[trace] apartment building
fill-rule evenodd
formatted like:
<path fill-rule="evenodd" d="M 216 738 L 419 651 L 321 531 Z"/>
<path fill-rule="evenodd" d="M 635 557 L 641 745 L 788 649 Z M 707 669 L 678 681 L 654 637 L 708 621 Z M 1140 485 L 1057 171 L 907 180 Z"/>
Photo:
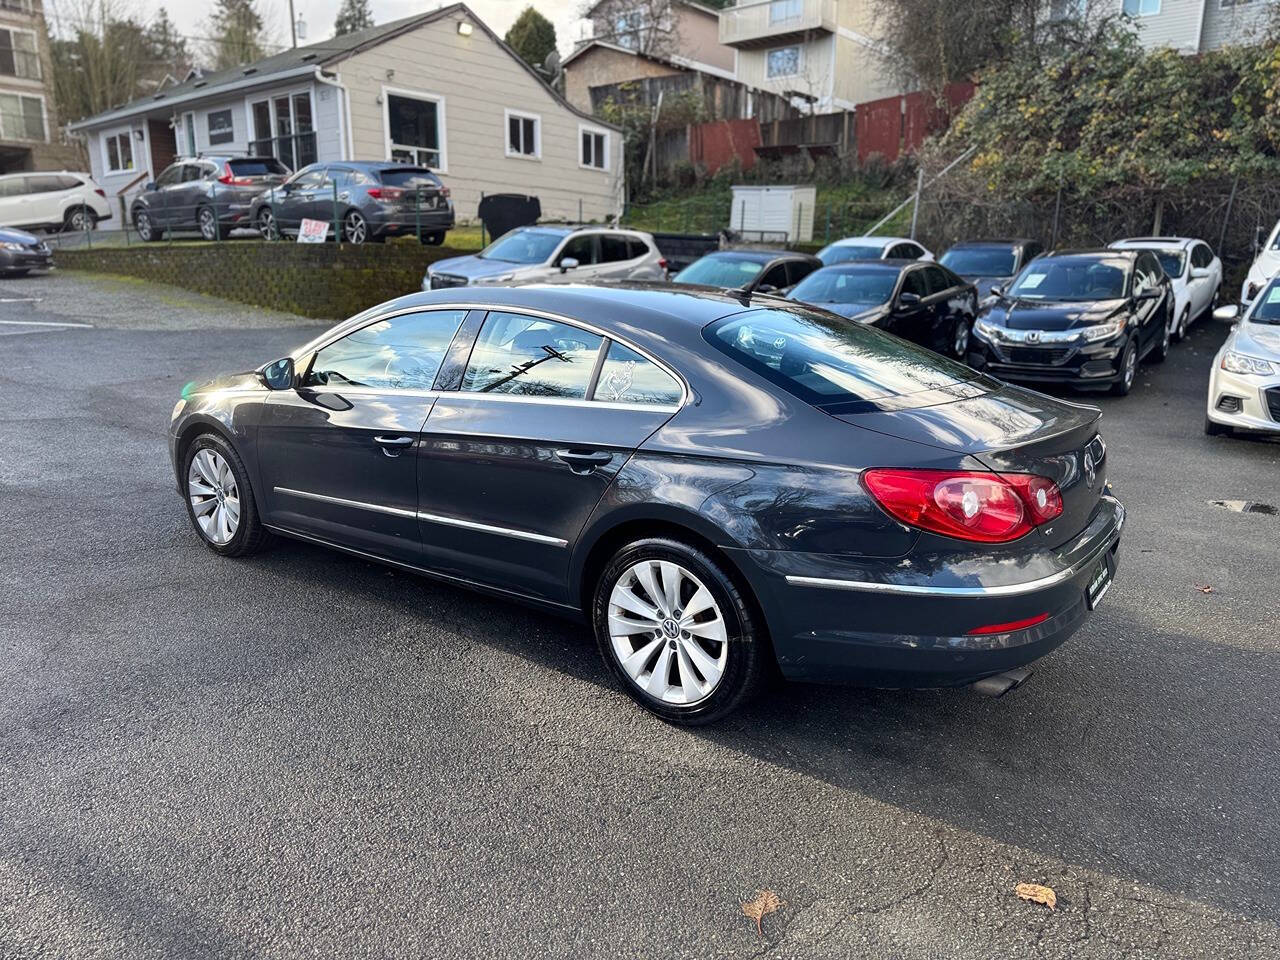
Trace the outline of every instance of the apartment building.
<path fill-rule="evenodd" d="M 51 170 L 77 166 L 81 163 L 78 149 L 61 141 L 54 107 L 50 47 L 40 0 L 0 0 L 0 173 L 28 170 Z"/>
<path fill-rule="evenodd" d="M 785 96 L 819 114 L 853 108 L 855 104 L 903 92 L 877 38 L 873 0 L 747 0 L 719 11 L 719 42 L 738 51 L 737 79 L 749 86 Z"/>

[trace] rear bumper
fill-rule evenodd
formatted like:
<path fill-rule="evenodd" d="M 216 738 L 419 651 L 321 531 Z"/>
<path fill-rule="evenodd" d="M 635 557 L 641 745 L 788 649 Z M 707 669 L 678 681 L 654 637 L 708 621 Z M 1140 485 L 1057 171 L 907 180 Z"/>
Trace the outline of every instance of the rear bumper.
<path fill-rule="evenodd" d="M 452 207 L 438 209 L 424 210 L 417 215 L 398 211 L 370 215 L 369 221 L 374 234 L 381 236 L 415 235 L 419 227 L 424 234 L 434 233 L 453 228 L 456 219 Z"/>
<path fill-rule="evenodd" d="M 1058 549 L 1037 549 L 1029 543 L 1016 564 L 977 554 L 958 562 L 941 565 L 928 562 L 876 561 L 779 551 L 733 550 L 732 555 L 749 579 L 764 610 L 782 673 L 790 679 L 887 687 L 935 687 L 963 685 L 1032 662 L 1066 641 L 1089 615 L 1086 587 L 1104 563 L 1114 575 L 1125 511 L 1116 499 L 1104 496 L 1086 529 Z M 980 627 L 1038 618 L 1047 613 L 1047 619 L 1026 628 L 996 633 L 973 634 Z"/>

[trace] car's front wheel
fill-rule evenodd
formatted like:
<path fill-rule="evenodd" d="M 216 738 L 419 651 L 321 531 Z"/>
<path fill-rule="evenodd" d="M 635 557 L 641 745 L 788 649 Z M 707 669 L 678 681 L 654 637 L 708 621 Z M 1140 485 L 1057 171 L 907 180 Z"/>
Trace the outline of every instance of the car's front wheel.
<path fill-rule="evenodd" d="M 202 206 L 197 213 L 197 225 L 202 238 L 206 241 L 216 241 L 221 239 L 220 225 L 213 209 L 207 206 Z"/>
<path fill-rule="evenodd" d="M 262 207 L 256 217 L 256 225 L 264 240 L 274 241 L 280 238 L 279 228 L 273 210 L 269 207 Z"/>
<path fill-rule="evenodd" d="M 183 461 L 186 501 L 190 522 L 209 548 L 225 556 L 242 556 L 257 552 L 266 540 L 267 532 L 259 520 L 247 471 L 233 447 L 220 435 L 210 432 L 197 437 L 186 450 Z"/>
<path fill-rule="evenodd" d="M 159 240 L 163 234 L 154 224 L 148 212 L 144 210 L 137 210 L 133 216 L 135 228 L 141 240 L 147 242 Z"/>
<path fill-rule="evenodd" d="M 1112 394 L 1119 396 L 1125 396 L 1129 394 L 1136 378 L 1138 351 L 1136 338 L 1130 338 L 1123 350 L 1120 359 L 1119 378 L 1111 387 Z"/>
<path fill-rule="evenodd" d="M 619 548 L 600 576 L 594 592 L 593 623 L 600 652 L 619 685 L 638 703 L 671 723 L 698 725 L 714 722 L 737 708 L 755 692 L 765 672 L 770 647 L 763 625 L 742 591 L 721 563 L 700 549 L 672 538 L 647 538 Z"/>

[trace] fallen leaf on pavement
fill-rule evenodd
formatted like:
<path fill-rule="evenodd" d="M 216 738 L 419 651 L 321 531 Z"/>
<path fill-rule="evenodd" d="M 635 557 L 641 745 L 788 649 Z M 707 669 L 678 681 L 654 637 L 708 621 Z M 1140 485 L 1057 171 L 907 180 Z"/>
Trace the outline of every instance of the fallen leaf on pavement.
<path fill-rule="evenodd" d="M 1195 585 L 1196 589 L 1205 594 L 1210 594 L 1214 592 L 1214 587 L 1211 585 L 1199 585 Z"/>
<path fill-rule="evenodd" d="M 762 923 L 764 916 L 777 911 L 784 904 L 772 890 L 758 891 L 755 898 L 742 904 L 743 913 L 749 918 L 756 922 L 759 936 L 763 937 Z"/>
<path fill-rule="evenodd" d="M 1056 895 L 1053 889 L 1043 885 L 1028 883 L 1020 883 L 1015 888 L 1016 895 L 1022 899 L 1046 905 L 1052 911 L 1056 906 Z"/>

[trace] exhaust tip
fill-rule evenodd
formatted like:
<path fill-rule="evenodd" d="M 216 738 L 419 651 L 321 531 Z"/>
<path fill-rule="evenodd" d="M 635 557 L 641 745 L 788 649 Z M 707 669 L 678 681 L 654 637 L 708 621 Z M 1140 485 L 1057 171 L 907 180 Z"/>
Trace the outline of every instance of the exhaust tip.
<path fill-rule="evenodd" d="M 989 698 L 999 698 L 1024 682 L 1031 676 L 1033 671 L 1029 668 L 1022 667 L 980 680 L 971 685 L 972 691 Z"/>

